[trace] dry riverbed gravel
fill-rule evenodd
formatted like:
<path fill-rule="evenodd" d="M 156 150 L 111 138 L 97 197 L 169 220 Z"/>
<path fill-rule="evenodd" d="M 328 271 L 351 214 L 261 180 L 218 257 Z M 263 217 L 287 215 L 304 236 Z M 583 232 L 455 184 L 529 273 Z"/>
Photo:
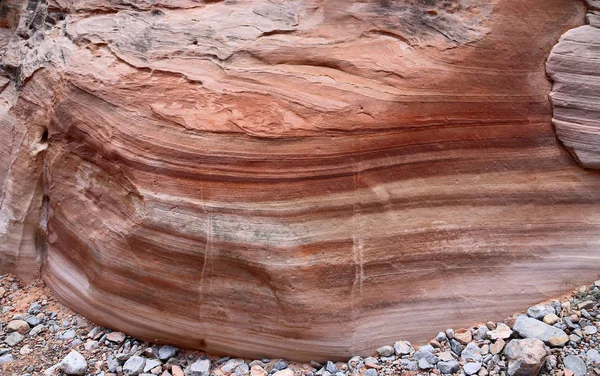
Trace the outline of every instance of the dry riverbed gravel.
<path fill-rule="evenodd" d="M 202 352 L 184 350 L 168 345 L 157 345 L 137 340 L 123 333 L 98 326 L 64 307 L 54 299 L 48 288 L 40 280 L 25 286 L 16 278 L 6 275 L 0 277 L 0 359 L 1 375 L 26 376 L 30 375 L 163 376 L 294 376 L 298 375 L 315 376 L 457 375 L 500 376 L 537 375 L 570 376 L 600 375 L 600 356 L 598 349 L 600 318 L 600 280 L 589 286 L 582 286 L 570 295 L 534 306 L 501 322 L 486 322 L 470 328 L 459 328 L 440 331 L 429 343 L 418 346 L 402 340 L 374 350 L 371 357 L 354 357 L 345 362 L 325 362 L 295 363 L 280 359 L 258 359 L 220 358 Z"/>

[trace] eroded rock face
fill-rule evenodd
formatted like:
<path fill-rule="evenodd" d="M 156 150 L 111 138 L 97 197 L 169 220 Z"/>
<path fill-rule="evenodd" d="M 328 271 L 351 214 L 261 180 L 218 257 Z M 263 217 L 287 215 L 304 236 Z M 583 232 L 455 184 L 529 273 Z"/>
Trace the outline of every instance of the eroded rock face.
<path fill-rule="evenodd" d="M 570 30 L 561 37 L 559 42 L 553 49 L 547 64 L 548 74 L 554 82 L 551 98 L 554 109 L 553 122 L 556 128 L 558 137 L 583 167 L 596 169 L 600 168 L 600 17 L 600 0 L 586 0 L 589 8 L 587 19 L 589 24 Z"/>
<path fill-rule="evenodd" d="M 0 234 L 19 246 L 1 248 L 5 269 L 26 265 L 29 275 L 35 274 L 36 257 L 43 258 L 42 275 L 62 301 L 95 321 L 145 339 L 248 357 L 265 355 L 303 360 L 340 358 L 363 353 L 399 338 L 422 342 L 443 327 L 466 327 L 477 317 L 497 318 L 596 277 L 600 251 L 600 174 L 582 169 L 556 140 L 547 97 L 550 87 L 542 65 L 561 33 L 582 23 L 585 10 L 580 2 L 559 0 L 356 1 L 141 2 L 56 0 L 47 4 L 31 0 L 6 40 L 3 128 L 0 182 L 24 187 L 19 191 L 3 190 L 2 212 L 8 227 L 0 227 Z M 27 142 L 6 141 L 24 133 Z M 25 242 L 38 232 L 39 242 Z"/>

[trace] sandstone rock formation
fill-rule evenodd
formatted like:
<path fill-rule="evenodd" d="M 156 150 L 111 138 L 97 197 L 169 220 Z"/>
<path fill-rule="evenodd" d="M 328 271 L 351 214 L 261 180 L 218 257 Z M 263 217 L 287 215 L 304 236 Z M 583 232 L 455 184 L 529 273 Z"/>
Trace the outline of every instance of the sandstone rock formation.
<path fill-rule="evenodd" d="M 559 138 L 578 161 L 586 168 L 600 168 L 600 0 L 586 0 L 590 9 L 586 17 L 589 24 L 570 30 L 561 37 L 559 42 L 553 49 L 547 64 L 548 73 L 554 82 L 551 97 L 554 110 L 553 122 Z"/>
<path fill-rule="evenodd" d="M 145 339 L 243 356 L 283 356 L 293 359 L 334 359 L 365 352 L 398 338 L 423 341 L 443 327 L 467 326 L 478 317 L 500 317 L 596 277 L 600 258 L 600 173 L 582 169 L 556 139 L 548 96 L 551 86 L 544 69 L 545 60 L 562 33 L 584 23 L 585 5 L 575 0 L 509 0 L 287 1 L 279 0 L 219 1 L 29 0 L 26 5 L 15 0 L 4 2 L 2 109 L 0 124 L 0 235 L 1 265 L 26 277 L 34 276 L 41 263 L 43 278 L 63 302 L 99 323 Z"/>

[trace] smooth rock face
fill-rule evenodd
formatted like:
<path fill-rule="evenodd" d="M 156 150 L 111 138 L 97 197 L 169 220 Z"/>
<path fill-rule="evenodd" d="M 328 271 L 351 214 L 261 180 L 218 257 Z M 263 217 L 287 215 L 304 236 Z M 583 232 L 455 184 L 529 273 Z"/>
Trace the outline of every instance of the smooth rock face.
<path fill-rule="evenodd" d="M 402 337 L 421 344 L 442 327 L 469 327 L 477 317 L 500 318 L 571 286 L 595 279 L 600 255 L 600 175 L 582 169 L 556 139 L 547 98 L 550 88 L 543 65 L 552 47 L 567 29 L 580 26 L 586 9 L 577 1 L 552 0 L 360 1 L 162 1 L 150 2 L 55 0 L 30 2 L 32 8 L 1 31 L 3 77 L 0 83 L 0 267 L 34 277 L 43 261 L 42 277 L 63 302 L 96 322 L 144 339 L 246 357 L 265 355 L 303 360 L 337 359 L 365 353 Z M 536 283 L 536 290 L 521 288 Z"/>

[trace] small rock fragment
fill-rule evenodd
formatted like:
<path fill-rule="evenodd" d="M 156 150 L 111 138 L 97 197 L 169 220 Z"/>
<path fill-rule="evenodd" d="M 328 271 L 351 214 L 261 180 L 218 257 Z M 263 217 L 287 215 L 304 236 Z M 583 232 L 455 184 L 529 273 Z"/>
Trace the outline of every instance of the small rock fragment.
<path fill-rule="evenodd" d="M 12 347 L 23 341 L 24 337 L 23 335 L 17 332 L 13 332 L 13 333 L 8 334 L 4 341 L 7 345 Z"/>
<path fill-rule="evenodd" d="M 25 334 L 30 328 L 29 324 L 26 321 L 22 320 L 11 320 L 6 326 L 6 331 L 10 333 L 13 332 L 17 332 L 21 334 Z"/>
<path fill-rule="evenodd" d="M 279 371 L 278 371 L 273 374 L 273 376 L 294 376 L 294 372 L 290 369 L 284 369 Z M 193 374 L 192 376 L 194 376 Z"/>
<path fill-rule="evenodd" d="M 436 366 L 439 371 L 443 374 L 452 374 L 458 371 L 460 368 L 458 361 L 454 360 L 448 360 L 450 361 L 445 361 L 439 362 Z"/>
<path fill-rule="evenodd" d="M 466 375 L 473 375 L 477 373 L 481 369 L 482 365 L 481 363 L 477 362 L 473 363 L 468 363 L 463 366 L 463 369 Z"/>
<path fill-rule="evenodd" d="M 63 358 L 59 364 L 59 368 L 68 375 L 85 375 L 87 368 L 87 363 L 84 357 L 78 352 L 73 350 L 64 358 Z"/>
<path fill-rule="evenodd" d="M 143 372 L 148 372 L 152 370 L 157 367 L 162 366 L 162 362 L 160 360 L 154 359 L 147 359 L 144 367 Z"/>
<path fill-rule="evenodd" d="M 584 360 L 577 356 L 573 355 L 568 355 L 570 356 L 565 357 L 563 361 L 565 368 L 571 370 L 575 376 L 586 376 L 587 372 L 587 368 Z"/>
<path fill-rule="evenodd" d="M 108 333 L 106 339 L 114 343 L 120 344 L 123 343 L 126 337 L 124 333 L 122 332 L 110 332 L 112 333 Z"/>
<path fill-rule="evenodd" d="M 178 350 L 178 348 L 173 346 L 168 345 L 164 345 L 159 348 L 158 353 L 158 358 L 163 361 L 165 361 L 173 357 L 177 354 Z"/>
<path fill-rule="evenodd" d="M 505 341 L 502 339 L 497 339 L 490 347 L 490 352 L 494 355 L 501 353 L 505 345 Z"/>
<path fill-rule="evenodd" d="M 258 365 L 254 365 L 251 367 L 250 374 L 252 376 L 267 376 L 268 374 L 263 368 Z"/>
<path fill-rule="evenodd" d="M 593 367 L 597 367 L 600 366 L 600 354 L 597 349 L 594 349 L 587 351 L 586 357 L 587 363 L 593 366 Z"/>
<path fill-rule="evenodd" d="M 470 344 L 469 342 L 463 351 L 462 350 L 461 358 L 467 361 L 471 360 L 474 361 L 482 361 L 483 359 L 480 350 L 476 343 L 470 342 Z"/>
<path fill-rule="evenodd" d="M 407 341 L 398 341 L 394 343 L 394 348 L 396 355 L 402 356 L 403 355 L 407 355 L 411 353 L 414 350 L 411 343 Z"/>
<path fill-rule="evenodd" d="M 209 376 L 211 364 L 210 360 L 206 359 L 202 360 L 198 360 L 190 366 L 190 375 L 193 376 Z"/>
<path fill-rule="evenodd" d="M 125 375 L 136 376 L 140 374 L 144 369 L 145 364 L 146 360 L 140 356 L 134 355 L 125 362 L 123 366 L 123 371 Z"/>
<path fill-rule="evenodd" d="M 528 316 L 538 320 L 542 320 L 545 316 L 551 314 L 555 314 L 555 309 L 551 305 L 543 304 L 542 305 L 538 305 L 531 307 L 527 310 L 527 314 Z"/>
<path fill-rule="evenodd" d="M 1 356 L 0 357 L 0 365 L 7 363 L 12 362 L 14 359 L 12 355 L 12 354 L 9 353 Z"/>
<path fill-rule="evenodd" d="M 507 325 L 503 323 L 499 323 L 496 329 L 487 332 L 488 339 L 489 338 L 493 340 L 500 339 L 507 339 L 511 336 L 513 332 L 508 325 Z"/>
<path fill-rule="evenodd" d="M 377 349 L 377 353 L 381 356 L 386 357 L 388 357 L 394 354 L 394 348 L 391 346 L 384 346 Z"/>
<path fill-rule="evenodd" d="M 467 329 L 462 328 L 457 330 L 454 333 L 454 339 L 456 339 L 460 344 L 465 345 L 470 342 L 472 341 L 472 336 L 471 331 Z"/>
<path fill-rule="evenodd" d="M 460 356 L 462 352 L 462 346 L 456 339 L 452 339 L 451 341 L 450 339 L 450 347 L 452 351 L 453 352 L 458 356 Z"/>

